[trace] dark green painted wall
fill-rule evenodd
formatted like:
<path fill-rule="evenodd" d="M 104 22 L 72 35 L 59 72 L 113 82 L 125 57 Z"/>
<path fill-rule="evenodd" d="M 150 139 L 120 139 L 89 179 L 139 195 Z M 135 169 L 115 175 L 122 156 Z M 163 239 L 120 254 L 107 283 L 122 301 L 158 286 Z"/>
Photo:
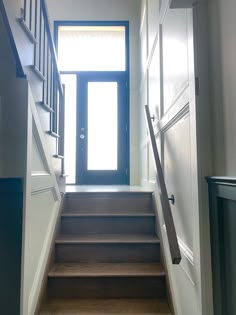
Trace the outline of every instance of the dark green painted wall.
<path fill-rule="evenodd" d="M 20 314 L 20 297 L 21 275 L 22 236 L 22 224 L 23 202 L 23 194 L 22 179 L 0 179 L 0 258 L 0 304 L 1 314 L 12 315 L 16 315 Z"/>
<path fill-rule="evenodd" d="M 213 290 L 214 308 L 214 315 L 229 315 L 236 314 L 236 179 L 232 178 L 212 177 L 207 179 L 209 187 L 210 215 L 211 245 L 212 267 Z"/>

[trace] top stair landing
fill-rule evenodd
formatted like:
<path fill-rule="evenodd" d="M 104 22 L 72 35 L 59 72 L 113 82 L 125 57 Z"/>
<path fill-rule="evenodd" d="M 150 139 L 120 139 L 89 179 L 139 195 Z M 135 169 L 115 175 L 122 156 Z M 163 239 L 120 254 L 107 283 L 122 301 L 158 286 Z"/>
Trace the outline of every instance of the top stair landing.
<path fill-rule="evenodd" d="M 152 213 L 152 192 L 143 190 L 138 187 L 124 186 L 67 186 L 66 192 L 67 191 L 65 200 L 64 209 L 68 212 L 84 214 L 94 213 L 107 214 L 111 213 L 113 214 L 117 213 L 128 214 L 139 214 Z"/>

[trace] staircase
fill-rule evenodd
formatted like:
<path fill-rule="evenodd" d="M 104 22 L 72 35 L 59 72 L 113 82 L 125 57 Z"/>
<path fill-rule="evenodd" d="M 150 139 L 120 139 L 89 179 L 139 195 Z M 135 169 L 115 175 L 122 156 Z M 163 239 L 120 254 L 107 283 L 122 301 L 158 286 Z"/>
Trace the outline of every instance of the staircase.
<path fill-rule="evenodd" d="M 60 226 L 60 232 L 55 242 L 55 263 L 48 274 L 47 287 L 47 299 L 41 310 L 40 315 L 53 314 L 148 314 L 170 314 L 167 302 L 166 275 L 160 260 L 160 243 L 156 233 L 156 218 L 152 206 L 152 194 L 148 192 L 114 192 L 106 193 L 102 192 L 88 193 L 67 193 L 65 198 L 64 207 L 61 217 Z"/>

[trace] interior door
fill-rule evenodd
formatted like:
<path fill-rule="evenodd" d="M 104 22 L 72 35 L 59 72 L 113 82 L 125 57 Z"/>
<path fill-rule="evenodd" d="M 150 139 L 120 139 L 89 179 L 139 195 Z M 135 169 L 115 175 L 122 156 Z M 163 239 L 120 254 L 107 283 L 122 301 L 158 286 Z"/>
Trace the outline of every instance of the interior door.
<path fill-rule="evenodd" d="M 182 257 L 181 265 L 176 268 L 172 275 L 172 280 L 177 310 L 177 314 L 188 315 L 208 314 L 202 311 L 201 289 L 200 242 L 199 244 L 200 234 L 199 216 L 200 206 L 199 201 L 198 162 L 199 153 L 197 143 L 197 131 L 195 76 L 197 75 L 194 63 L 193 18 L 193 13 L 192 9 L 168 9 L 162 21 L 161 30 L 162 66 L 163 89 L 162 92 L 163 102 L 161 124 L 162 149 L 164 172 L 168 193 L 175 196 L 175 202 L 171 207 L 175 224 Z M 164 226 L 163 224 L 164 238 L 166 243 L 166 235 Z"/>
<path fill-rule="evenodd" d="M 128 119 L 129 115 L 127 91 L 127 81 L 124 73 L 118 72 L 80 72 L 77 76 L 77 141 L 76 164 L 76 178 L 77 184 L 94 184 L 98 185 L 101 184 L 105 185 L 118 184 L 120 185 L 129 184 L 129 150 Z"/>

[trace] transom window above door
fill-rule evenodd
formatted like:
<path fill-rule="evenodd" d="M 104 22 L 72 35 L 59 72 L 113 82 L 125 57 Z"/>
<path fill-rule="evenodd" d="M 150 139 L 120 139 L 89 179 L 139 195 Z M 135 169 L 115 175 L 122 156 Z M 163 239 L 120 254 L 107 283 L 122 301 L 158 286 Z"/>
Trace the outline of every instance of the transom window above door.
<path fill-rule="evenodd" d="M 88 185 L 87 184 L 125 185 L 129 184 L 129 69 L 129 21 L 55 21 L 55 40 L 57 45 L 59 70 L 61 74 L 61 80 L 65 87 L 65 145 L 64 164 L 67 177 L 66 184 Z"/>
<path fill-rule="evenodd" d="M 95 26 L 77 25 L 73 26 L 63 25 L 58 27 L 58 56 L 59 70 L 62 71 L 125 71 L 127 67 L 126 62 L 126 27 L 121 25 L 117 26 Z"/>

